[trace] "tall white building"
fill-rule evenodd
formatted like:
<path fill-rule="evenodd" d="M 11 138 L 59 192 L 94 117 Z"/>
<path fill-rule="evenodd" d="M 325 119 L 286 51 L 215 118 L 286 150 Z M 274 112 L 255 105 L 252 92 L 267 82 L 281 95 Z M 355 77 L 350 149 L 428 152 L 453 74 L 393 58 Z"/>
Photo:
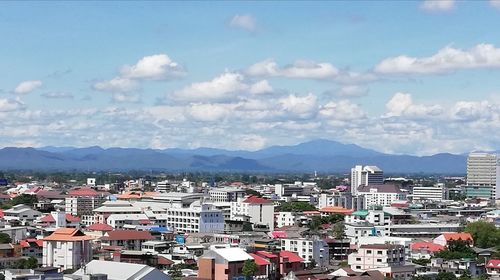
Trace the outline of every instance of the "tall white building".
<path fill-rule="evenodd" d="M 267 199 L 262 198 L 255 196 L 250 196 L 247 198 L 239 198 L 237 202 L 231 202 L 231 220 L 242 220 L 246 215 L 255 228 L 267 229 L 269 231 L 274 231 L 274 205 L 272 201 Z"/>
<path fill-rule="evenodd" d="M 216 209 L 212 204 L 203 204 L 199 201 L 195 201 L 188 208 L 170 208 L 167 210 L 167 214 L 161 214 L 157 215 L 157 219 L 160 216 L 166 216 L 167 222 L 167 226 L 174 228 L 176 231 L 180 231 L 188 233 L 220 233 L 224 231 L 224 216 L 221 210 Z"/>
<path fill-rule="evenodd" d="M 467 160 L 467 185 L 481 188 L 482 187 L 490 189 L 491 197 L 493 199 L 500 199 L 500 162 L 499 158 L 496 154 L 480 153 L 470 153 Z"/>
<path fill-rule="evenodd" d="M 400 190 L 398 186 L 394 185 L 387 184 L 383 185 L 375 185 L 363 186 L 358 189 L 358 195 L 364 195 L 365 203 L 365 207 L 369 208 L 373 206 L 389 206 L 393 203 L 397 201 L 404 200 L 406 199 L 406 194 Z"/>
<path fill-rule="evenodd" d="M 357 165 L 351 169 L 351 192 L 353 195 L 357 195 L 358 191 L 357 189 L 359 186 L 377 184 L 383 184 L 384 181 L 383 172 L 381 169 L 376 166 L 365 166 Z"/>

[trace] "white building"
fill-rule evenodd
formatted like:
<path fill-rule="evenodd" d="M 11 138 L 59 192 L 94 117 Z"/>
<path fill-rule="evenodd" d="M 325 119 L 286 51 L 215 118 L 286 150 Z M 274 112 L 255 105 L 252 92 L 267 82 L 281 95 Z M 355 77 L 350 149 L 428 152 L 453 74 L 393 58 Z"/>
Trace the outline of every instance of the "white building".
<path fill-rule="evenodd" d="M 369 223 L 369 224 L 378 226 L 390 224 L 390 216 L 386 214 L 383 210 L 359 210 L 345 216 L 344 219 L 345 223 L 352 224 Z"/>
<path fill-rule="evenodd" d="M 352 270 L 359 271 L 377 269 L 386 267 L 391 266 L 403 266 L 405 263 L 405 251 L 404 246 L 399 245 L 385 244 L 368 244 L 359 246 L 358 251 L 353 253 L 348 256 L 348 263 Z"/>
<path fill-rule="evenodd" d="M 376 166 L 365 166 L 357 165 L 351 169 L 351 192 L 354 196 L 358 194 L 358 187 L 366 185 L 379 184 L 383 184 L 384 181 L 383 172 L 381 169 Z"/>
<path fill-rule="evenodd" d="M 130 280 L 171 280 L 170 276 L 157 269 L 147 265 L 127 263 L 117 262 L 111 261 L 93 260 L 86 265 L 85 268 L 80 269 L 74 273 L 72 279 L 76 279 L 75 276 L 79 276 L 83 279 L 102 279 L 96 277 L 99 275 L 106 275 L 107 280 L 121 280 L 125 279 Z"/>
<path fill-rule="evenodd" d="M 87 178 L 87 183 L 86 185 L 90 187 L 95 187 L 96 185 L 96 178 Z"/>
<path fill-rule="evenodd" d="M 468 155 L 467 164 L 467 185 L 469 186 L 490 187 L 492 192 L 491 196 L 494 199 L 500 199 L 500 160 L 496 154 L 480 153 L 472 153 Z"/>
<path fill-rule="evenodd" d="M 238 200 L 238 198 L 243 198 L 246 194 L 245 190 L 237 188 L 229 187 L 222 187 L 220 188 L 213 188 L 208 191 L 211 201 L 216 202 L 233 202 Z"/>
<path fill-rule="evenodd" d="M 250 217 L 250 222 L 253 223 L 254 229 L 258 228 L 263 229 L 267 231 L 274 231 L 274 205 L 272 201 L 267 199 L 262 198 L 255 196 L 250 196 L 247 198 L 241 198 L 236 202 L 231 202 L 231 220 L 241 220 L 242 216 L 246 216 Z"/>
<path fill-rule="evenodd" d="M 382 245 L 384 244 L 399 245 L 403 246 L 405 251 L 405 260 L 410 260 L 411 256 L 411 247 L 412 239 L 410 238 L 397 237 L 387 236 L 366 236 L 364 237 L 360 237 L 358 241 L 358 245 L 366 245 L 377 244 Z"/>
<path fill-rule="evenodd" d="M 4 215 L 3 219 L 8 222 L 15 220 L 16 220 L 24 224 L 27 223 L 33 223 L 34 221 L 42 216 L 42 213 L 38 211 L 34 210 L 30 207 L 26 205 L 22 204 L 18 204 L 9 209 L 3 211 Z"/>
<path fill-rule="evenodd" d="M 281 241 L 281 250 L 294 252 L 305 260 L 305 262 L 310 262 L 314 260 L 318 266 L 323 267 L 327 266 L 329 263 L 329 246 L 325 241 L 317 239 L 318 240 L 314 240 L 303 238 L 282 238 Z"/>
<path fill-rule="evenodd" d="M 383 185 L 374 185 L 362 186 L 358 188 L 358 194 L 364 196 L 365 202 L 365 207 L 368 208 L 375 206 L 389 206 L 394 202 L 406 199 L 406 193 L 402 192 L 397 185 L 385 184 Z"/>
<path fill-rule="evenodd" d="M 296 223 L 296 213 L 292 212 L 279 212 L 276 214 L 278 214 L 276 218 L 276 224 L 278 228 L 280 228 L 286 226 L 294 226 Z"/>
<path fill-rule="evenodd" d="M 439 183 L 432 186 L 414 186 L 413 188 L 412 197 L 413 201 L 440 201 L 445 200 L 447 199 L 447 195 L 446 188 L 444 184 L 445 183 Z"/>
<path fill-rule="evenodd" d="M 169 208 L 166 215 L 167 221 L 167 226 L 173 228 L 178 232 L 195 233 L 199 232 L 202 233 L 216 233 L 224 231 L 224 216 L 221 210 L 216 209 L 212 204 L 203 204 L 199 201 L 195 201 L 188 208 Z M 161 216 L 166 214 L 159 214 L 155 216 L 158 218 Z"/>
<path fill-rule="evenodd" d="M 43 260 L 42 262 L 43 266 L 55 267 L 59 267 L 63 270 L 70 269 L 77 269 L 91 260 L 92 256 L 92 248 L 90 242 L 93 238 L 84 234 L 80 230 L 73 228 L 59 228 L 49 236 L 43 239 Z"/>
<path fill-rule="evenodd" d="M 145 214 L 112 214 L 110 215 L 109 215 L 106 221 L 108 225 L 112 226 L 115 229 L 121 229 L 125 227 L 127 225 L 135 225 L 133 226 L 142 225 L 146 225 L 150 223 L 149 219 L 148 218 Z"/>

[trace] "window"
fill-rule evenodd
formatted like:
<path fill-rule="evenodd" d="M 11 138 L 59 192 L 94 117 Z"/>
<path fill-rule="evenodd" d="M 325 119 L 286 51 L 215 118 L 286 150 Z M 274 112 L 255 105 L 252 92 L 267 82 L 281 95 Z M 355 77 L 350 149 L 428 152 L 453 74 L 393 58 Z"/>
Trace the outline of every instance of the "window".
<path fill-rule="evenodd" d="M 377 262 L 382 262 L 382 259 L 377 259 Z"/>
<path fill-rule="evenodd" d="M 373 252 L 371 250 L 367 250 L 367 254 L 371 254 Z"/>
<path fill-rule="evenodd" d="M 361 258 L 356 258 L 356 261 L 361 261 Z"/>
<path fill-rule="evenodd" d="M 356 269 L 361 269 L 361 266 L 356 266 Z"/>
<path fill-rule="evenodd" d="M 381 251 L 377 251 L 377 254 L 381 255 L 383 252 Z"/>

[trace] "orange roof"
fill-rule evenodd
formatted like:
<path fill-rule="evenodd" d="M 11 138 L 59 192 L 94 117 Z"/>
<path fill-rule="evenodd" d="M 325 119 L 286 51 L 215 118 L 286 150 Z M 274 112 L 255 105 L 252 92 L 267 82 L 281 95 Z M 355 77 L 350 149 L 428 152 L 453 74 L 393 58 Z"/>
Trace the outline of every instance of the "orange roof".
<path fill-rule="evenodd" d="M 326 207 L 322 208 L 319 210 L 320 212 L 329 213 L 348 214 L 352 214 L 354 211 L 353 209 L 349 209 L 341 207 L 331 206 L 330 207 Z"/>
<path fill-rule="evenodd" d="M 446 241 L 454 240 L 473 241 L 473 239 L 470 233 L 464 232 L 459 233 L 455 233 L 449 232 L 451 233 L 443 233 L 443 235 Z"/>
<path fill-rule="evenodd" d="M 417 251 L 422 250 L 432 252 L 436 252 L 440 251 L 444 249 L 444 246 L 430 242 L 416 242 L 411 244 L 411 250 L 413 250 Z"/>
<path fill-rule="evenodd" d="M 45 241 L 77 241 L 92 240 L 93 238 L 89 236 L 86 235 L 78 229 L 74 228 L 59 228 L 49 236 L 43 239 Z"/>
<path fill-rule="evenodd" d="M 270 265 L 271 263 L 269 261 L 262 257 L 258 255 L 253 253 L 249 253 L 249 255 L 251 255 L 254 259 L 255 263 L 259 266 L 261 266 Z"/>

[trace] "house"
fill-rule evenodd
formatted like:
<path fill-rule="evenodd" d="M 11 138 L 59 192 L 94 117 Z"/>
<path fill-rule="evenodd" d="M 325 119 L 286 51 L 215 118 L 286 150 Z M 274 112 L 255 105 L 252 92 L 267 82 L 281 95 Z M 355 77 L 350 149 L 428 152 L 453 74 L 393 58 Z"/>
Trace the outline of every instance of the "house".
<path fill-rule="evenodd" d="M 303 269 L 303 265 L 304 259 L 295 253 L 294 252 L 282 250 L 278 253 L 279 259 L 279 271 L 282 276 L 286 275 L 291 272 L 293 271 L 297 271 Z"/>
<path fill-rule="evenodd" d="M 448 232 L 442 234 L 435 238 L 434 237 L 433 243 L 443 246 L 447 246 L 449 241 L 453 241 L 460 240 L 467 242 L 470 246 L 472 246 L 474 242 L 472 235 L 470 233 L 464 232 L 456 233 L 458 232 Z"/>
<path fill-rule="evenodd" d="M 12 244 L 8 243 L 4 244 L 0 244 L 0 258 L 7 258 L 14 257 L 15 253 L 14 247 Z"/>
<path fill-rule="evenodd" d="M 430 242 L 420 241 L 422 242 L 415 242 L 411 244 L 411 258 L 414 259 L 431 259 L 431 258 L 434 254 L 435 253 L 440 251 L 444 249 L 445 247 L 441 245 Z"/>
<path fill-rule="evenodd" d="M 35 222 L 38 227 L 49 228 L 57 228 L 62 227 L 75 228 L 80 226 L 80 218 L 72 215 L 71 214 L 58 211 L 54 211 L 41 217 Z"/>
<path fill-rule="evenodd" d="M 486 265 L 486 273 L 490 276 L 496 276 L 496 277 L 500 276 L 500 260 L 498 259 L 492 259 L 488 261 Z"/>
<path fill-rule="evenodd" d="M 108 280 L 168 280 L 172 279 L 168 275 L 157 269 L 146 265 L 108 261 L 93 260 L 85 265 L 85 267 L 80 269 L 71 275 L 71 278 L 76 280 L 89 279 L 103 279 L 102 276 L 106 275 Z"/>
<path fill-rule="evenodd" d="M 245 279 L 242 271 L 245 260 L 254 260 L 254 258 L 243 250 L 242 248 L 230 247 L 221 248 L 213 247 L 202 255 L 198 260 L 198 278 L 210 280 L 224 280 Z"/>
<path fill-rule="evenodd" d="M 24 257 L 33 257 L 37 259 L 40 265 L 43 261 L 43 240 L 39 239 L 24 239 L 26 240 L 21 240 L 20 239 L 19 244 L 21 248 L 21 255 Z"/>
<path fill-rule="evenodd" d="M 155 239 L 148 231 L 126 230 L 115 230 L 113 231 L 106 232 L 104 236 L 100 238 L 103 249 L 118 249 L 118 248 L 126 250 L 141 250 L 142 244 L 147 241 Z"/>
<path fill-rule="evenodd" d="M 49 236 L 43 239 L 43 258 L 42 262 L 43 266 L 59 267 L 63 270 L 70 269 L 78 269 L 84 264 L 90 261 L 92 257 L 92 249 L 90 241 L 94 238 L 86 235 L 78 229 L 72 228 L 59 228 Z"/>
<path fill-rule="evenodd" d="M 351 268 L 356 271 L 364 270 L 377 269 L 384 267 L 391 266 L 399 266 L 404 265 L 405 261 L 405 251 L 404 246 L 400 245 L 382 244 L 374 244 L 368 245 L 361 245 L 357 251 L 349 255 L 348 259 L 348 263 Z"/>

